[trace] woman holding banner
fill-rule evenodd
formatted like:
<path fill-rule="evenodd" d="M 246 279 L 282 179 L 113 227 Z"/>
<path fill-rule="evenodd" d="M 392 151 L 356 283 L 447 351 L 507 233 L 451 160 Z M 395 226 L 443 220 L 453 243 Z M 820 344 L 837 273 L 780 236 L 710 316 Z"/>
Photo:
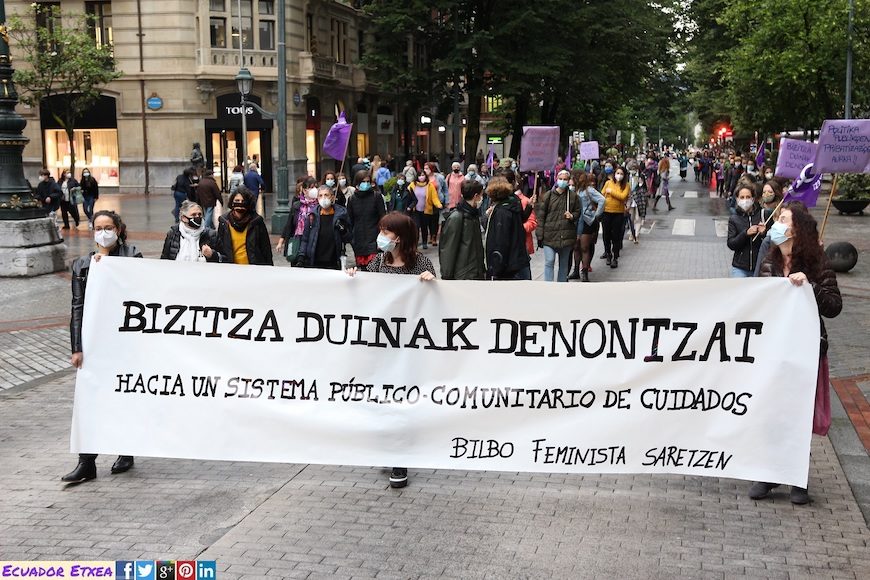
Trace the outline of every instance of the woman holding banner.
<path fill-rule="evenodd" d="M 235 264 L 273 265 L 272 248 L 267 228 L 263 219 L 256 211 L 256 201 L 254 195 L 245 185 L 238 187 L 236 193 L 232 195 L 229 201 L 230 212 L 219 218 L 217 250 Z"/>
<path fill-rule="evenodd" d="M 813 421 L 813 434 L 826 435 L 831 422 L 830 409 L 830 390 L 827 353 L 828 347 L 827 334 L 822 317 L 831 318 L 836 317 L 842 309 L 842 301 L 835 274 L 831 268 L 819 240 L 816 222 L 802 202 L 792 201 L 783 205 L 777 220 L 769 230 L 773 246 L 761 267 L 760 277 L 787 277 L 793 285 L 800 286 L 808 282 L 812 287 L 820 317 L 820 345 L 815 410 Z M 765 498 L 778 484 L 757 481 L 749 490 L 749 497 L 755 500 Z M 793 504 L 803 505 L 809 502 L 808 490 L 792 486 L 789 497 Z"/>
<path fill-rule="evenodd" d="M 421 281 L 433 281 L 436 277 L 434 266 L 429 258 L 417 250 L 417 241 L 419 234 L 416 224 L 409 216 L 396 212 L 391 212 L 380 218 L 378 225 L 377 245 L 380 252 L 363 267 L 365 271 L 389 274 L 417 275 Z M 391 488 L 402 488 L 407 486 L 408 480 L 407 468 L 393 466 L 389 480 Z M 352 277 L 357 272 L 357 268 L 349 268 L 346 273 Z"/>
<path fill-rule="evenodd" d="M 72 265 L 72 292 L 70 332 L 72 356 L 71 363 L 76 369 L 81 369 L 84 361 L 83 356 L 82 332 L 86 285 L 92 262 L 97 262 L 104 256 L 113 256 L 143 258 L 135 246 L 128 245 L 126 239 L 126 227 L 119 215 L 111 211 L 101 210 L 94 214 L 93 225 L 96 250 L 75 260 Z M 94 479 L 97 475 L 95 462 L 97 454 L 79 454 L 78 463 L 74 470 L 62 477 L 62 481 L 69 483 L 79 483 Z M 111 474 L 127 472 L 134 464 L 134 457 L 121 455 L 111 467 Z"/>

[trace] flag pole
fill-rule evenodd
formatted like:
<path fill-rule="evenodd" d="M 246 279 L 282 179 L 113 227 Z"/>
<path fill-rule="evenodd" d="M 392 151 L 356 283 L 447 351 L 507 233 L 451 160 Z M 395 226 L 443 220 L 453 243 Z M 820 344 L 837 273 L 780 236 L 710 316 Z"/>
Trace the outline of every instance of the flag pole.
<path fill-rule="evenodd" d="M 350 138 L 348 138 L 348 139 L 345 146 L 344 151 L 341 162 L 339 173 L 343 173 L 343 170 L 347 156 L 347 152 L 349 147 Z"/>
<path fill-rule="evenodd" d="M 837 192 L 838 182 L 838 174 L 835 174 L 834 177 L 831 191 L 828 202 L 826 208 L 819 235 L 819 241 L 822 242 L 824 238 L 824 234 L 830 211 L 832 201 L 835 196 Z"/>

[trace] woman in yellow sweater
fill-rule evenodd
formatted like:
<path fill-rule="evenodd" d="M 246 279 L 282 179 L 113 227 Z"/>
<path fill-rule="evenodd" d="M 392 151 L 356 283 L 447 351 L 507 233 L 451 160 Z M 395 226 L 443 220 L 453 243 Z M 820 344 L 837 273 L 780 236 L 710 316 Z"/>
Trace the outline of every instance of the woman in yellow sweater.
<path fill-rule="evenodd" d="M 442 205 L 439 199 L 435 183 L 429 179 L 425 172 L 421 172 L 417 177 L 415 182 L 408 185 L 408 189 L 416 196 L 416 205 L 411 216 L 421 233 L 422 239 L 422 248 L 427 249 L 430 235 L 434 235 L 437 230 L 438 224 L 434 220 L 434 208 L 442 209 Z"/>
<path fill-rule="evenodd" d="M 624 233 L 625 203 L 630 193 L 630 188 L 624 167 L 619 166 L 614 171 L 611 176 L 604 184 L 601 192 L 605 199 L 605 206 L 602 221 L 603 236 L 605 253 L 602 257 L 611 268 L 617 268 L 619 255 L 621 250 Z"/>

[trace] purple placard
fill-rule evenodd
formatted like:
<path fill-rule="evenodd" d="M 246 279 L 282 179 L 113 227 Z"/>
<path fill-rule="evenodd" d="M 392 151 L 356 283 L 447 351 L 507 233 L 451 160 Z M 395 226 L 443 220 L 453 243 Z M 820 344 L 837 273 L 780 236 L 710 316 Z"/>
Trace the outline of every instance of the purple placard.
<path fill-rule="evenodd" d="M 797 179 L 806 165 L 814 162 L 817 147 L 815 143 L 805 141 L 786 138 L 781 138 L 780 142 L 780 146 L 775 173 L 776 176 L 792 179 Z"/>
<path fill-rule="evenodd" d="M 596 160 L 600 158 L 599 145 L 597 141 L 585 141 L 580 143 L 580 149 L 579 149 L 581 160 Z"/>
<path fill-rule="evenodd" d="M 814 164 L 814 172 L 845 173 L 870 173 L 870 119 L 852 119 L 848 120 L 825 120 L 822 127 Z"/>
<path fill-rule="evenodd" d="M 520 162 L 522 171 L 551 171 L 556 163 L 560 138 L 560 128 L 545 126 L 524 126 L 523 135 L 521 146 Z"/>

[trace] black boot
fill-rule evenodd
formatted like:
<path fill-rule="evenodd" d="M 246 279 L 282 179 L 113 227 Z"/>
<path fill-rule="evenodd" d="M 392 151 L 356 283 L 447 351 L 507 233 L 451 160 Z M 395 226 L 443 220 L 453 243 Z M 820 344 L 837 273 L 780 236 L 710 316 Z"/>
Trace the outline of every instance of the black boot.
<path fill-rule="evenodd" d="M 601 257 L 606 258 L 606 265 L 611 266 L 612 262 L 612 258 L 613 259 L 611 254 L 605 254 L 605 255 Z"/>
<path fill-rule="evenodd" d="M 118 474 L 126 472 L 134 466 L 134 456 L 125 456 L 121 455 L 123 456 L 119 456 L 112 466 L 111 471 L 112 474 Z"/>
<path fill-rule="evenodd" d="M 612 259 L 613 260 L 608 261 L 608 263 L 612 269 L 618 268 L 618 256 L 614 255 Z"/>
<path fill-rule="evenodd" d="M 62 477 L 62 482 L 73 483 L 79 483 L 95 479 L 97 475 L 95 463 L 96 455 L 80 454 L 78 464 L 74 470 Z"/>
<path fill-rule="evenodd" d="M 584 269 L 581 274 L 581 282 L 589 282 L 589 280 L 588 271 Z"/>
<path fill-rule="evenodd" d="M 568 276 L 568 280 L 575 280 L 580 279 L 580 274 L 579 269 L 575 268 L 572 273 Z"/>

